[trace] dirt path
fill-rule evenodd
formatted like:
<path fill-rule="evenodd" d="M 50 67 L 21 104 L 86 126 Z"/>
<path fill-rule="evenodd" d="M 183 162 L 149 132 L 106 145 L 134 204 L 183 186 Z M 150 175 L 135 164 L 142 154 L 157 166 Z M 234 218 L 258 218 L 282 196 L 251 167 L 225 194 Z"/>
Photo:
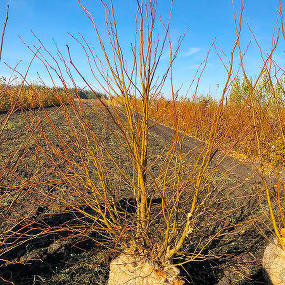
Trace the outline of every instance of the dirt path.
<path fill-rule="evenodd" d="M 217 149 L 215 150 L 212 158 L 210 168 L 218 168 L 222 172 L 229 175 L 234 177 L 240 181 L 246 181 L 253 184 L 260 185 L 262 184 L 262 179 L 258 170 L 254 164 L 250 162 L 246 161 L 241 161 Z M 199 140 L 189 136 L 184 136 L 183 141 L 183 152 L 191 152 L 195 155 L 199 154 L 205 146 L 205 143 Z M 153 124 L 152 120 L 149 121 L 151 126 L 150 131 L 154 133 L 165 140 L 166 143 L 170 143 L 172 139 L 174 134 L 174 130 L 169 127 L 165 126 L 161 124 Z M 273 172 L 267 171 L 267 180 L 270 185 L 276 184 L 277 180 Z M 279 173 L 279 179 L 285 184 L 285 169 L 282 169 Z M 89 101 L 85 100 L 86 105 L 91 106 Z M 180 136 L 182 139 L 182 134 Z"/>
<path fill-rule="evenodd" d="M 213 155 L 210 167 L 217 167 L 221 170 L 232 175 L 241 181 L 246 180 L 252 183 L 256 183 L 261 184 L 262 180 L 260 175 L 257 170 L 252 163 L 239 161 L 239 160 L 226 154 L 219 150 L 216 150 Z M 183 139 L 183 146 L 185 151 L 190 151 L 192 150 L 194 154 L 199 154 L 205 145 L 205 143 L 194 138 L 186 135 Z M 157 124 L 151 127 L 151 131 L 165 139 L 166 141 L 170 142 L 174 134 L 174 130 L 161 124 Z M 275 183 L 276 179 L 272 173 L 268 173 L 267 177 L 271 183 Z M 282 182 L 285 182 L 285 172 L 283 169 L 279 174 Z M 179 136 L 182 138 L 182 135 Z"/>

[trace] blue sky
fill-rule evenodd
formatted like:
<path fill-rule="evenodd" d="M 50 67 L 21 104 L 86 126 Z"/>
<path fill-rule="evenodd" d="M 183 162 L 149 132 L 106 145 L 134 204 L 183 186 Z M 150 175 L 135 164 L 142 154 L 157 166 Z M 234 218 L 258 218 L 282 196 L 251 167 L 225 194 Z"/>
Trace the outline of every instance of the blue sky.
<path fill-rule="evenodd" d="M 0 3 L 1 20 L 4 20 L 6 3 L 10 3 L 9 19 L 7 27 L 3 49 L 2 60 L 0 64 L 0 75 L 7 77 L 10 73 L 4 62 L 11 66 L 22 60 L 18 70 L 24 72 L 32 56 L 18 37 L 19 35 L 28 43 L 38 45 L 30 30 L 34 31 L 51 51 L 55 51 L 52 41 L 54 39 L 66 57 L 65 43 L 69 45 L 76 63 L 82 72 L 88 74 L 88 69 L 81 50 L 77 43 L 67 33 L 75 34 L 79 32 L 85 35 L 86 39 L 97 48 L 95 34 L 89 21 L 79 7 L 76 0 L 7 0 Z M 174 7 L 170 34 L 174 42 L 188 29 L 175 65 L 174 82 L 176 89 L 182 86 L 181 95 L 185 94 L 198 66 L 203 60 L 212 41 L 216 37 L 216 44 L 221 47 L 228 56 L 235 40 L 235 32 L 231 0 L 174 0 Z M 265 52 L 270 48 L 272 33 L 277 16 L 278 0 L 244 0 L 244 12 L 241 44 L 244 49 L 252 39 L 247 27 L 246 22 L 251 27 Z M 120 40 L 123 48 L 128 50 L 133 39 L 133 26 L 136 9 L 136 0 L 114 0 Z M 219 96 L 221 87 L 225 79 L 225 72 L 220 61 L 212 49 L 208 60 L 208 64 L 200 84 L 199 92 L 206 95 L 209 91 L 215 97 Z M 258 49 L 252 41 L 246 56 L 246 65 L 249 75 L 255 77 L 261 64 Z M 99 28 L 104 29 L 104 14 L 99 0 L 87 0 L 82 1 L 93 15 Z M 37 71 L 45 81 L 48 77 L 40 63 L 35 60 L 29 73 L 29 78 L 33 80 L 37 79 Z M 166 19 L 169 9 L 169 0 L 158 0 L 158 9 L 157 14 Z M 284 67 L 284 40 L 280 38 L 279 48 L 276 52 L 275 57 L 280 65 Z M 166 55 L 162 60 L 162 68 L 167 62 Z M 167 85 L 164 90 L 166 97 L 169 92 Z M 238 9 L 240 1 L 235 1 Z"/>

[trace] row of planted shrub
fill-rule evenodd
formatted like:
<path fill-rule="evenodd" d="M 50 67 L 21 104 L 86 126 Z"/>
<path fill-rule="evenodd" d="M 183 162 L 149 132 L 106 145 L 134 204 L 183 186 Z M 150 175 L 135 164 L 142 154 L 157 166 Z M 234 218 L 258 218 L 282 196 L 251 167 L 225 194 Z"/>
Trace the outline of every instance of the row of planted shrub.
<path fill-rule="evenodd" d="M 219 145 L 218 147 L 228 151 L 240 158 L 250 159 L 255 159 L 259 156 L 262 156 L 263 160 L 276 166 L 285 167 L 285 142 L 284 138 L 285 126 L 285 100 L 281 97 L 277 100 L 261 100 L 257 97 L 250 100 L 248 98 L 242 99 L 234 94 L 234 89 L 230 92 L 229 100 L 224 100 L 218 126 L 217 141 Z M 209 138 L 216 119 L 220 102 L 209 97 L 200 97 L 193 99 L 180 99 L 173 101 L 162 98 L 151 100 L 150 117 L 158 122 L 173 128 L 176 124 L 179 130 L 184 131 L 189 135 L 206 142 Z M 135 100 L 140 110 L 140 100 Z"/>
<path fill-rule="evenodd" d="M 285 102 L 281 104 L 257 104 L 253 107 L 247 102 L 241 102 L 238 104 L 231 102 L 224 104 L 218 127 L 218 135 L 219 147 L 237 154 L 240 158 L 255 158 L 261 154 L 268 163 L 285 167 L 285 145 L 284 141 L 285 119 Z M 177 119 L 177 125 L 179 129 L 184 131 L 189 135 L 204 141 L 208 140 L 213 127 L 218 109 L 220 103 L 210 98 L 201 98 L 198 100 L 178 100 L 175 103 L 162 98 L 153 102 L 150 115 L 154 119 L 156 119 L 163 124 L 173 127 L 175 126 L 174 104 L 176 105 Z"/>
<path fill-rule="evenodd" d="M 26 86 L 16 85 L 0 84 L 0 112 L 4 112 L 9 110 L 13 105 L 17 108 L 27 109 L 31 109 L 36 108 L 41 106 L 46 107 L 50 106 L 59 105 L 63 103 L 67 103 L 69 94 L 64 89 L 60 88 L 51 88 L 34 84 Z"/>
<path fill-rule="evenodd" d="M 62 104 L 66 104 L 69 102 L 69 98 L 94 99 L 100 97 L 104 97 L 104 94 L 99 93 L 95 93 L 90 90 L 85 90 L 81 89 L 53 87 L 53 88 L 35 84 L 27 85 L 14 85 L 2 83 L 0 85 L 0 112 L 5 112 L 9 110 L 14 104 L 16 108 L 27 109 L 33 109 L 39 107 L 45 107 L 56 106 Z"/>

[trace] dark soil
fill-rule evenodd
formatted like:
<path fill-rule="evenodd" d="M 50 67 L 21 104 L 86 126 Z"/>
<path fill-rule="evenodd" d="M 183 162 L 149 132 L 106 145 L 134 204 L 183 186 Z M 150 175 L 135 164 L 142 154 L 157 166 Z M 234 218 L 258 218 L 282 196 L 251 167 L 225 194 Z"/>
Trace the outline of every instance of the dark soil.
<path fill-rule="evenodd" d="M 10 239 L 12 243 L 17 241 L 18 246 L 9 248 L 6 253 L 4 246 L 0 244 L 0 258 L 8 260 L 12 263 L 0 262 L 0 284 L 6 284 L 10 281 L 17 285 L 40 284 L 106 284 L 108 276 L 108 267 L 111 260 L 118 254 L 111 238 L 93 229 L 91 220 L 82 216 L 79 212 L 65 208 L 55 207 L 49 204 L 42 204 L 41 189 L 51 194 L 58 190 L 56 183 L 27 185 L 20 197 L 20 181 L 40 178 L 44 181 L 58 178 L 53 173 L 53 167 L 65 171 L 72 171 L 60 157 L 56 157 L 56 166 L 52 166 L 49 160 L 36 148 L 39 142 L 46 142 L 41 137 L 37 143 L 38 130 L 31 136 L 31 130 L 25 121 L 29 117 L 42 119 L 38 123 L 47 133 L 52 142 L 57 142 L 57 137 L 39 109 L 30 112 L 13 114 L 2 135 L 0 147 L 1 159 L 6 162 L 6 171 L 0 174 L 2 182 L 0 192 L 2 210 L 0 214 L 0 233 L 17 232 L 17 236 Z M 187 284 L 268 284 L 261 266 L 261 260 L 264 248 L 271 234 L 269 222 L 263 218 L 261 207 L 267 203 L 258 195 L 261 181 L 254 168 L 248 163 L 243 163 L 216 150 L 212 157 L 208 172 L 211 178 L 204 184 L 211 190 L 207 202 L 200 207 L 197 216 L 193 222 L 194 230 L 190 240 L 184 245 L 183 252 L 196 255 L 198 249 L 208 240 L 207 246 L 202 251 L 202 258 L 179 266 Z M 99 111 L 93 112 L 90 107 L 86 107 L 86 112 L 94 131 L 111 150 L 115 159 L 126 172 L 131 175 L 131 168 L 125 146 L 119 142 L 120 134 L 112 131 L 116 128 L 109 118 Z M 151 128 L 149 150 L 151 159 L 149 163 L 152 173 L 157 174 L 167 152 L 174 131 L 164 126 L 156 125 Z M 116 185 L 116 202 L 125 219 L 131 223 L 137 205 L 133 199 L 131 187 L 119 175 L 111 177 Z M 184 161 L 186 166 L 182 175 L 188 175 L 206 144 L 186 136 L 182 144 L 182 152 L 185 156 Z M 47 110 L 55 125 L 66 138 L 66 142 L 71 146 L 76 145 L 64 118 L 64 114 L 58 106 Z M 160 199 L 154 194 L 148 199 L 153 201 L 154 222 L 151 229 L 158 233 L 161 222 Z M 181 206 L 181 218 L 189 202 L 189 197 L 184 197 L 185 201 Z M 185 261 L 186 256 L 177 256 L 173 262 L 179 264 Z M 108 167 L 110 173 L 115 173 L 115 167 L 110 160 Z M 86 232 L 84 236 L 73 230 L 79 226 Z M 87 212 L 92 213 L 92 209 L 88 209 L 82 205 Z M 35 236 L 31 239 L 26 237 L 31 233 Z M 104 243 L 105 247 L 98 245 L 98 241 Z M 34 195 L 38 186 L 39 196 Z M 86 186 L 78 184 L 79 189 Z M 216 232 L 220 233 L 211 239 Z M 48 144 L 42 147 L 48 149 Z M 56 146 L 61 147 L 60 141 Z"/>

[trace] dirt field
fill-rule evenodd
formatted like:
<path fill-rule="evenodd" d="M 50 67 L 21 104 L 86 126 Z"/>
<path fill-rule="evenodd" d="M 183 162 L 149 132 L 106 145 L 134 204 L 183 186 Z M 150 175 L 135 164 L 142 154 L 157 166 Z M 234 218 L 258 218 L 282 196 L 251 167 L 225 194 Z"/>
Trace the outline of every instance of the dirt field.
<path fill-rule="evenodd" d="M 209 210 L 218 212 L 211 218 L 212 212 L 205 210 L 197 220 L 199 226 L 184 247 L 184 251 L 192 252 L 198 247 L 202 237 L 206 237 L 215 232 L 219 232 L 203 251 L 206 260 L 197 260 L 180 267 L 187 284 L 267 284 L 261 266 L 261 259 L 265 245 L 267 241 L 266 237 L 270 236 L 270 223 L 263 217 L 261 206 L 265 206 L 265 202 L 258 194 L 260 190 L 261 181 L 250 164 L 242 163 L 233 158 L 226 156 L 217 150 L 213 157 L 209 168 L 211 189 L 216 192 L 214 202 L 209 202 Z M 90 231 L 87 236 L 74 235 L 71 239 L 72 230 L 43 234 L 38 230 L 35 238 L 22 243 L 17 247 L 4 254 L 1 258 L 6 258 L 14 263 L 8 265 L 0 262 L 0 273 L 5 279 L 20 285 L 37 284 L 105 284 L 108 277 L 108 266 L 110 261 L 117 253 L 111 249 L 115 246 L 111 241 L 107 248 L 100 247 L 94 241 L 97 233 Z M 22 179 L 40 175 L 46 179 L 52 174 L 50 163 L 43 154 L 36 152 L 35 141 L 25 120 L 30 114 L 33 118 L 35 114 L 42 118 L 42 127 L 49 131 L 49 126 L 45 121 L 40 110 L 27 112 L 25 117 L 20 113 L 13 114 L 3 133 L 0 150 L 2 160 L 12 156 L 8 164 L 16 169 L 16 174 L 10 177 L 8 172 L 2 175 L 1 201 L 2 207 L 14 201 L 13 207 L 2 211 L 0 218 L 10 215 L 15 221 L 26 215 L 37 223 L 48 227 L 73 226 L 71 221 L 79 217 L 75 212 L 59 212 L 48 206 L 44 207 L 39 205 L 38 197 L 31 197 L 28 191 L 21 199 L 13 200 L 17 194 L 16 190 L 9 195 L 5 194 L 6 189 L 5 185 L 17 185 L 18 181 Z M 130 171 L 129 162 L 124 146 L 119 144 L 113 134 L 106 129 L 106 123 L 111 128 L 115 128 L 107 117 L 102 122 L 95 113 L 86 105 L 86 112 L 94 130 L 110 148 L 121 165 L 126 171 Z M 151 159 L 150 164 L 154 173 L 169 145 L 173 131 L 165 126 L 157 125 L 152 127 L 150 135 L 149 152 Z M 187 136 L 183 142 L 182 151 L 185 155 L 186 167 L 185 174 L 198 157 L 204 144 Z M 58 106 L 47 110 L 55 125 L 66 134 L 66 140 L 72 144 L 73 140 L 63 115 Z M 120 193 L 120 199 L 130 197 L 131 189 L 126 189 Z M 23 152 L 23 159 L 18 163 L 17 158 L 17 152 Z M 1 220 L 1 232 L 9 226 Z M 59 168 L 66 170 L 64 162 L 58 161 Z M 27 264 L 17 263 L 26 259 L 31 259 Z M 51 139 L 56 139 L 51 129 L 49 133 Z M 82 220 L 87 229 L 90 221 Z M 174 262 L 180 263 L 183 257 L 179 257 Z M 227 204 L 220 202 L 226 197 Z M 0 280 L 0 284 L 10 284 Z M 29 208 L 24 206 L 28 200 Z"/>

